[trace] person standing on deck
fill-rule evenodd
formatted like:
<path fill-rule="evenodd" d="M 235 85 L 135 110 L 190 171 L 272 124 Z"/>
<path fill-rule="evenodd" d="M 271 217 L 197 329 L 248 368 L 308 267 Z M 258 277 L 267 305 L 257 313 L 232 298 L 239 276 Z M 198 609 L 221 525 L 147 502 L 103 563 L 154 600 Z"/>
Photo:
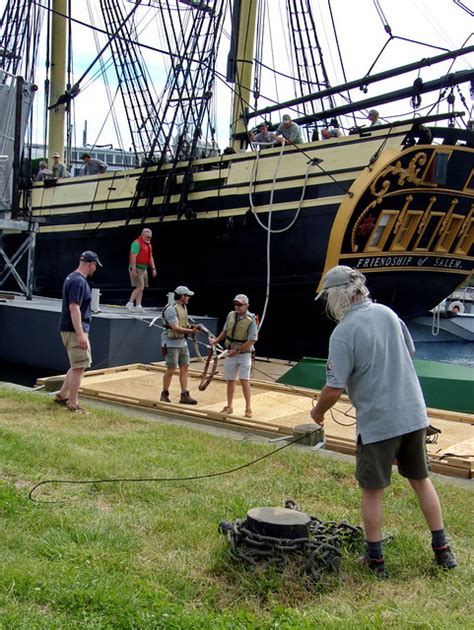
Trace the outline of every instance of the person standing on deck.
<path fill-rule="evenodd" d="M 106 172 L 108 165 L 104 162 L 98 159 L 92 158 L 89 153 L 84 153 L 80 156 L 84 163 L 84 175 L 89 175 L 102 174 Z"/>
<path fill-rule="evenodd" d="M 222 413 L 233 414 L 233 402 L 235 391 L 235 381 L 238 374 L 246 405 L 244 416 L 248 418 L 252 418 L 250 376 L 254 344 L 258 337 L 258 329 L 255 315 L 249 312 L 249 298 L 244 294 L 237 294 L 233 301 L 234 310 L 229 313 L 222 332 L 211 342 L 215 345 L 224 339 L 228 353 L 225 360 L 223 377 L 227 384 L 227 404 Z"/>
<path fill-rule="evenodd" d="M 370 126 L 373 127 L 382 125 L 382 123 L 379 117 L 380 117 L 378 110 L 372 109 L 368 112 L 368 115 L 367 117 L 371 122 Z"/>
<path fill-rule="evenodd" d="M 407 478 L 418 499 L 422 512 L 431 531 L 432 546 L 437 564 L 446 569 L 456 568 L 457 562 L 446 540 L 439 497 L 428 476 L 426 448 L 427 412 L 420 384 L 412 360 L 415 350 L 413 342 L 405 325 L 389 307 L 371 302 L 364 277 L 359 271 L 345 266 L 336 266 L 327 272 L 323 279 L 322 290 L 315 299 L 325 295 L 327 311 L 338 323 L 330 338 L 326 385 L 310 415 L 315 423 L 323 426 L 325 413 L 336 403 L 345 389 L 356 410 L 357 447 L 356 452 L 356 477 L 362 490 L 362 513 L 366 538 L 366 551 L 363 561 L 378 577 L 387 578 L 382 550 L 382 499 L 385 487 L 389 486 L 393 462 L 397 463 L 399 473 Z"/>
<path fill-rule="evenodd" d="M 58 404 L 65 406 L 70 412 L 87 413 L 78 403 L 78 394 L 84 372 L 92 364 L 91 348 L 89 338 L 89 334 L 91 319 L 91 289 L 86 279 L 94 274 L 98 266 L 102 266 L 98 256 L 95 252 L 88 250 L 81 254 L 78 268 L 67 276 L 63 285 L 61 318 L 59 328 L 61 337 L 69 358 L 70 366 L 62 386 L 54 400 Z"/>
<path fill-rule="evenodd" d="M 198 328 L 189 325 L 187 307 L 190 297 L 195 294 L 187 286 L 178 286 L 174 292 L 175 303 L 167 305 L 163 310 L 162 316 L 164 327 L 162 335 L 162 352 L 166 359 L 166 371 L 163 377 L 163 389 L 161 393 L 160 402 L 171 402 L 169 392 L 172 379 L 178 367 L 181 392 L 179 403 L 184 404 L 195 405 L 198 401 L 191 398 L 188 388 L 188 371 L 190 360 L 187 337 L 194 334 Z"/>
<path fill-rule="evenodd" d="M 54 178 L 66 178 L 70 176 L 64 164 L 60 160 L 60 154 L 56 152 L 52 157 L 52 173 Z"/>
<path fill-rule="evenodd" d="M 153 256 L 153 252 L 151 242 L 152 236 L 152 232 L 149 228 L 144 228 L 140 236 L 132 243 L 129 258 L 129 271 L 131 284 L 133 288 L 132 292 L 126 306 L 127 310 L 143 312 L 142 301 L 144 289 L 148 286 L 148 267 L 150 267 L 153 278 L 157 275 L 156 267 Z"/>
<path fill-rule="evenodd" d="M 294 123 L 289 115 L 286 114 L 282 116 L 282 122 L 278 127 L 275 133 L 275 142 L 281 144 L 284 142 L 286 144 L 300 144 L 303 142 L 303 138 L 301 130 L 298 124 Z"/>

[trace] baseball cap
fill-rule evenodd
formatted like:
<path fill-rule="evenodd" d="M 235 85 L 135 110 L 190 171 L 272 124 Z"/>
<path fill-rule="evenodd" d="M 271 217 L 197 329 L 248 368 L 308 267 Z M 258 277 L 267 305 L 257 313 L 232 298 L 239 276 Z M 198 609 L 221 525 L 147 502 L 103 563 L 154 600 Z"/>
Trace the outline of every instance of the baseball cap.
<path fill-rule="evenodd" d="M 320 299 L 327 290 L 334 287 L 345 286 L 350 284 L 353 279 L 360 278 L 364 278 L 364 276 L 357 270 L 347 266 L 339 265 L 329 270 L 324 276 L 322 284 L 322 290 L 316 295 L 315 300 Z"/>
<path fill-rule="evenodd" d="M 58 152 L 54 152 L 56 153 L 53 153 L 52 157 L 55 158 L 60 158 L 60 154 Z"/>
<path fill-rule="evenodd" d="M 174 293 L 178 295 L 182 295 L 193 296 L 194 294 L 188 287 L 181 285 L 174 290 Z"/>
<path fill-rule="evenodd" d="M 98 264 L 101 268 L 103 266 L 99 259 L 98 254 L 90 250 L 87 250 L 80 255 L 80 260 L 86 262 L 94 262 Z"/>
<path fill-rule="evenodd" d="M 291 121 L 291 117 L 287 114 L 286 114 L 282 116 L 282 122 L 289 122 Z"/>
<path fill-rule="evenodd" d="M 368 114 L 369 116 L 373 115 L 375 116 L 379 116 L 379 114 L 378 110 L 372 109 L 370 110 L 369 110 Z"/>
<path fill-rule="evenodd" d="M 240 302 L 240 303 L 248 305 L 249 303 L 249 298 L 244 294 L 238 294 L 234 297 L 233 302 Z"/>

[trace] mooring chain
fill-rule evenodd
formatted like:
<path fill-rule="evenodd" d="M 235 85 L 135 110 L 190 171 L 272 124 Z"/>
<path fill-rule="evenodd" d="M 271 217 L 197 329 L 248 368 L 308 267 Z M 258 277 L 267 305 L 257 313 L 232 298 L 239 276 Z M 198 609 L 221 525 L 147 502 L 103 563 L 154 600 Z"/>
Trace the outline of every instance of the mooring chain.
<path fill-rule="evenodd" d="M 330 521 L 325 522 L 315 517 L 310 516 L 309 531 L 309 536 L 293 539 L 273 537 L 256 533 L 248 529 L 246 520 L 239 519 L 232 523 L 224 522 L 219 525 L 219 531 L 226 536 L 230 546 L 228 552 L 233 559 L 242 561 L 248 565 L 255 566 L 262 560 L 270 561 L 282 567 L 288 563 L 291 554 L 295 554 L 306 559 L 305 568 L 306 573 L 315 581 L 322 579 L 324 573 L 331 572 L 338 573 L 340 569 L 343 548 L 350 550 L 360 549 L 364 539 L 363 529 L 358 526 L 354 526 L 345 521 L 338 522 Z"/>

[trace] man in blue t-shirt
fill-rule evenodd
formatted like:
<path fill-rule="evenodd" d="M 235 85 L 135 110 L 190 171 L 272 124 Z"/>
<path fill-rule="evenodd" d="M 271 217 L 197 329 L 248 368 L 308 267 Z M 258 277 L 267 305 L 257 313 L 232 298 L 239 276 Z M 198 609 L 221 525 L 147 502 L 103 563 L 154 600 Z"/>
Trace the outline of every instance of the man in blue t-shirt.
<path fill-rule="evenodd" d="M 406 478 L 415 492 L 432 536 L 432 545 L 437 564 L 446 569 L 454 569 L 458 564 L 446 540 L 439 498 L 429 477 L 426 453 L 426 430 L 429 425 L 423 394 L 412 360 L 415 348 L 406 326 L 389 307 L 371 302 L 363 273 L 346 266 L 336 266 L 327 272 L 323 280 L 321 293 L 327 300 L 327 311 L 338 323 L 330 338 L 326 384 L 310 414 L 315 423 L 323 425 L 324 415 L 339 399 L 345 389 L 356 410 L 356 477 L 362 490 L 362 511 L 366 540 L 366 553 L 362 561 L 381 578 L 386 577 L 382 546 L 382 498 L 386 487 L 390 484 L 392 465 L 396 462 L 400 474 Z"/>
<path fill-rule="evenodd" d="M 78 404 L 78 393 L 83 375 L 86 368 L 90 367 L 92 361 L 89 334 L 91 319 L 91 290 L 86 279 L 95 273 L 97 266 L 102 266 L 98 256 L 95 252 L 87 250 L 81 254 L 78 268 L 67 276 L 63 284 L 62 307 L 59 329 L 62 340 L 68 354 L 70 365 L 63 384 L 55 398 L 55 402 L 66 407 L 72 412 L 86 413 Z"/>

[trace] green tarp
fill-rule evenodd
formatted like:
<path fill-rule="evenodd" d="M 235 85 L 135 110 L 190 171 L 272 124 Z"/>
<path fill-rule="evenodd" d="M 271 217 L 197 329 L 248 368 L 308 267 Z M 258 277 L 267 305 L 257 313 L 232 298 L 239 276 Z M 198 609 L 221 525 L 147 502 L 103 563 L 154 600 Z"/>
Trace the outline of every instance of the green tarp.
<path fill-rule="evenodd" d="M 427 406 L 435 408 L 468 413 L 474 413 L 474 368 L 467 367 L 446 363 L 421 360 L 414 359 L 414 364 L 421 383 Z M 304 357 L 299 363 L 278 379 L 279 383 L 314 389 L 321 389 L 325 383 L 325 373 L 326 359 Z"/>

